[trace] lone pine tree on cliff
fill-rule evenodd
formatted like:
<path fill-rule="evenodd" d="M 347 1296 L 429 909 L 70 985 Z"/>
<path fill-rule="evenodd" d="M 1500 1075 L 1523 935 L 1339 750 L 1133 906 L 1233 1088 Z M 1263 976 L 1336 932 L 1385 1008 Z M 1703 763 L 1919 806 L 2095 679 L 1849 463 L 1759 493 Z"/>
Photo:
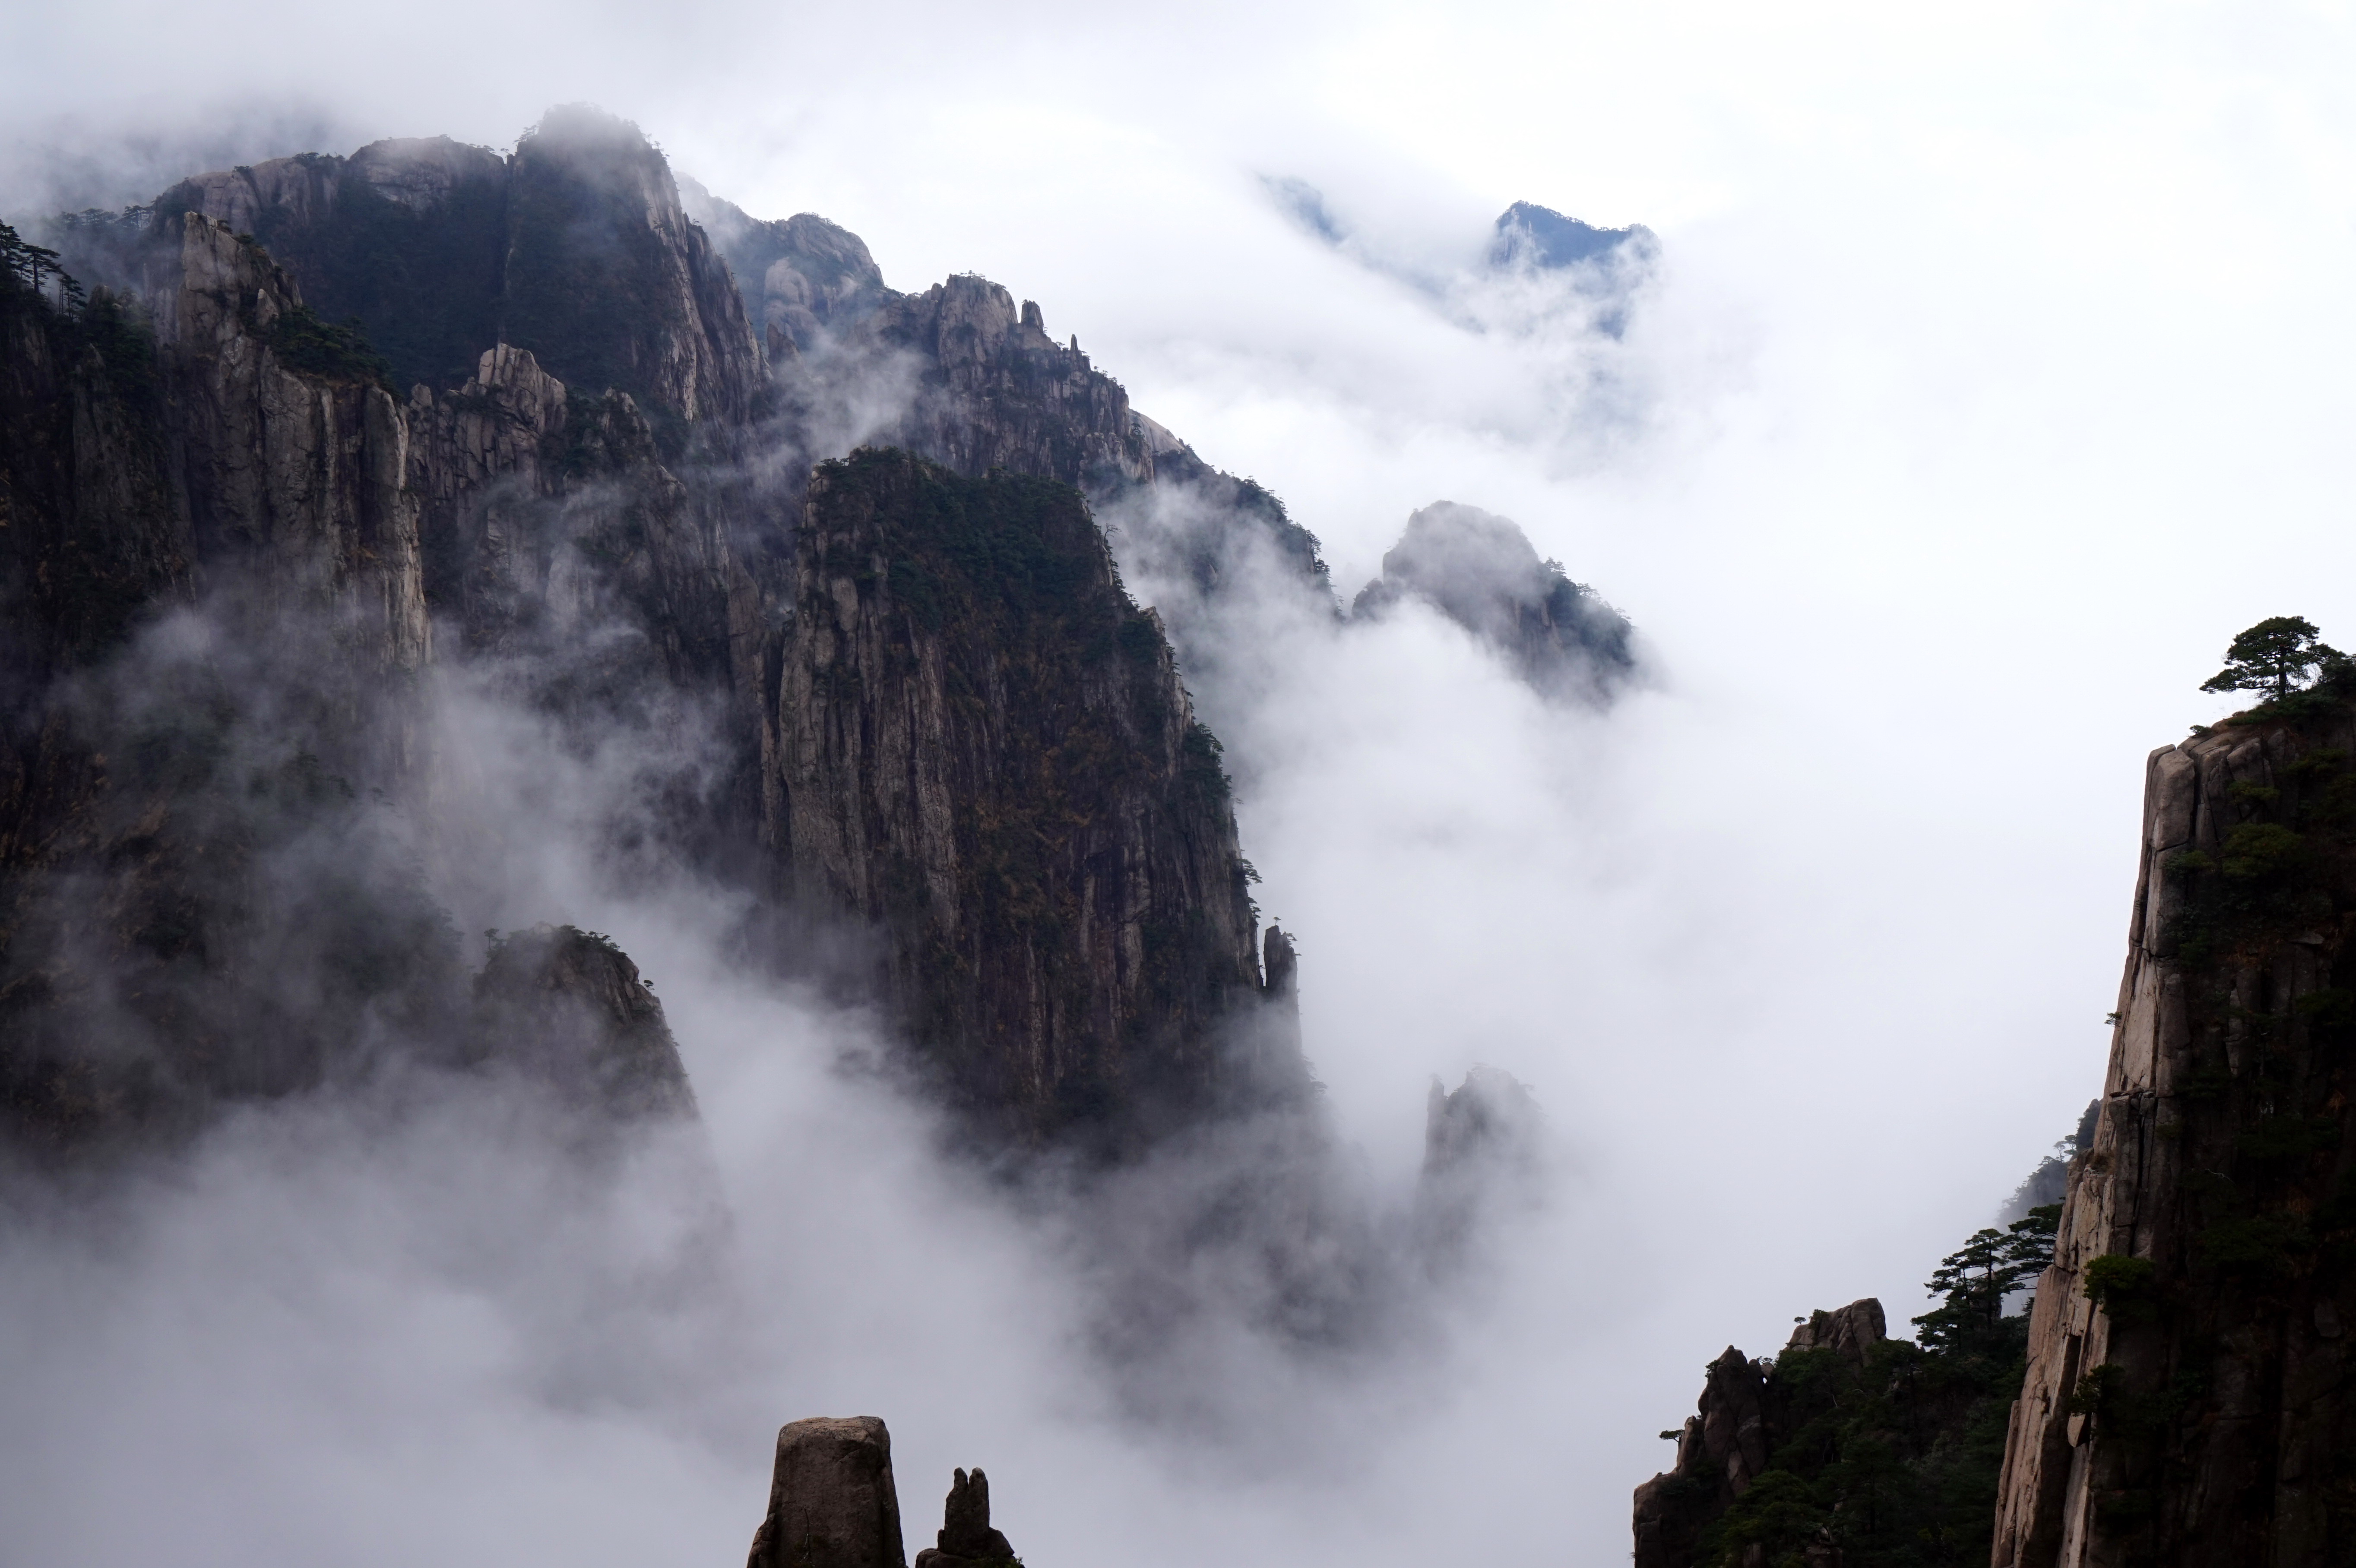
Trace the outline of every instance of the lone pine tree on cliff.
<path fill-rule="evenodd" d="M 2201 690 L 2219 693 L 2244 690 L 2265 692 L 2266 700 L 2277 700 L 2311 684 L 2311 671 L 2327 671 L 2348 663 L 2345 656 L 2319 642 L 2318 627 L 2301 616 L 2277 616 L 2261 622 L 2237 635 L 2225 653 L 2226 667 L 2201 686 Z"/>

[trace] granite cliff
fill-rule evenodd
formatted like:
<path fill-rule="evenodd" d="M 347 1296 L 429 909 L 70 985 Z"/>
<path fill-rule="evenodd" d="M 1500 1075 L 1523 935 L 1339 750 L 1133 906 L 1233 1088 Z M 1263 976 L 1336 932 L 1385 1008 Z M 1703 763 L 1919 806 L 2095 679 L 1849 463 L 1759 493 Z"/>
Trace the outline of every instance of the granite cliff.
<path fill-rule="evenodd" d="M 765 837 L 784 861 L 791 893 L 859 913 L 887 935 L 886 966 L 916 1040 L 958 1100 L 1031 1142 L 1085 1123 L 1179 1121 L 1208 1107 L 1241 1067 L 1218 1048 L 1222 1020 L 1262 993 L 1252 910 L 1216 741 L 1194 719 L 1158 623 L 1128 598 L 1079 494 L 1052 481 L 998 475 L 973 481 L 905 453 L 868 450 L 817 470 L 794 546 L 803 595 L 776 655 L 775 696 L 765 707 Z"/>
<path fill-rule="evenodd" d="M 348 157 L 305 155 L 182 181 L 150 208 L 65 221 L 65 257 L 110 284 L 88 307 L 9 282 L 8 589 L 17 657 L 6 819 L 11 1071 L 100 1034 L 125 1043 L 94 1081 L 163 1076 L 188 1094 L 290 1093 L 411 1035 L 453 1040 L 457 941 L 415 870 L 417 843 L 433 836 L 435 768 L 415 720 L 436 665 L 478 666 L 584 745 L 669 713 L 717 713 L 719 765 L 694 754 L 648 784 L 653 849 L 752 896 L 744 941 L 754 963 L 870 988 L 916 1046 L 913 1062 L 992 1139 L 1134 1138 L 1303 1075 L 1261 981 L 1256 923 L 1215 741 L 1194 720 L 1162 627 L 1127 597 L 1082 489 L 1151 485 L 1158 457 L 1198 484 L 1222 481 L 997 285 L 961 276 L 916 296 L 887 291 L 857 240 L 813 218 L 765 226 L 689 193 L 761 274 L 744 289 L 636 129 L 585 110 L 554 111 L 505 158 L 439 139 L 379 143 Z M 906 449 L 811 467 L 829 388 L 794 368 L 823 357 L 905 391 L 876 434 Z M 299 986 L 308 1019 L 262 1062 L 224 1066 L 222 1040 L 284 1039 L 289 1026 L 250 1027 L 288 974 L 258 960 L 296 928 L 345 983 Z M 286 879 L 340 887 L 348 929 L 324 921 Z M 317 864 L 338 836 L 381 850 L 328 876 Z M 359 931 L 406 933 L 374 962 L 343 963 Z M 198 631 L 167 657 L 156 626 L 172 605 Z M 153 729 L 217 714 L 205 751 Z M 94 696 L 110 682 L 174 696 L 129 707 Z M 294 782 L 235 800 L 230 780 L 260 770 Z"/>
<path fill-rule="evenodd" d="M 2011 1417 L 1992 1560 L 1997 1568 L 2102 1564 L 2339 1563 L 2356 1556 L 2356 1413 L 2346 1349 L 2356 1304 L 2356 1136 L 2351 1136 L 2356 871 L 2356 719 L 2330 681 L 2153 753 L 2147 763 L 2137 878 L 2108 1069 L 2090 1147 L 2071 1163 L 2057 1249 L 2035 1297 L 2027 1381 Z"/>

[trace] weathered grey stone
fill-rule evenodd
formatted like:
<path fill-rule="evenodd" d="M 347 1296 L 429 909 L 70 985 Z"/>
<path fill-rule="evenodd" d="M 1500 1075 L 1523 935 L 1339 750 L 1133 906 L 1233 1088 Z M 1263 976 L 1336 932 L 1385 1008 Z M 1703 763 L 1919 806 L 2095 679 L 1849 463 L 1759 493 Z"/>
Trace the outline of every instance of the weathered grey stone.
<path fill-rule="evenodd" d="M 1834 1311 L 1818 1310 L 1794 1328 L 1785 1350 L 1830 1349 L 1861 1364 L 1869 1350 L 1887 1340 L 1886 1322 L 1883 1309 L 1878 1299 L 1868 1297 Z"/>
<path fill-rule="evenodd" d="M 864 1417 L 809 1418 L 787 1424 L 778 1433 L 767 1511 L 753 1540 L 746 1568 L 906 1568 L 886 1424 L 880 1418 Z"/>
<path fill-rule="evenodd" d="M 1413 513 L 1398 545 L 1383 557 L 1383 576 L 1362 590 L 1352 605 L 1354 617 L 1375 619 L 1408 597 L 1429 603 L 1505 655 L 1529 683 L 1549 696 L 1607 699 L 1635 669 L 1630 624 L 1590 589 L 1570 581 L 1558 562 L 1542 561 L 1519 527 L 1508 519 L 1469 507 L 1443 500 Z"/>
<path fill-rule="evenodd" d="M 1005 1536 L 991 1526 L 988 1483 L 984 1472 L 978 1467 L 969 1473 L 963 1469 L 956 1469 L 945 1506 L 945 1523 L 937 1535 L 937 1546 L 918 1552 L 915 1568 L 1001 1568 L 1018 1560 Z"/>
<path fill-rule="evenodd" d="M 2340 1321 L 2356 1307 L 2356 1277 L 2311 1261 L 2350 1180 L 2351 1092 L 2344 1019 L 2355 893 L 2335 804 L 2348 790 L 2344 759 L 2356 749 L 2356 718 L 2334 704 L 2294 719 L 2233 723 L 2153 753 L 2147 763 L 2142 854 L 2104 1098 L 2089 1148 L 2072 1163 L 2053 1262 L 2039 1281 L 2030 1317 L 2028 1374 L 2010 1417 L 1991 1559 L 1997 1568 L 2095 1568 L 2131 1563 L 2189 1568 L 2347 1562 L 2356 1550 L 2356 1413 Z M 2261 869 L 2227 869 L 2243 827 L 2297 830 L 2299 885 L 2286 891 Z M 2092 1265 L 2108 1257 L 2114 1281 L 2147 1267 L 2149 1283 L 2105 1302 L 2088 1296 Z"/>

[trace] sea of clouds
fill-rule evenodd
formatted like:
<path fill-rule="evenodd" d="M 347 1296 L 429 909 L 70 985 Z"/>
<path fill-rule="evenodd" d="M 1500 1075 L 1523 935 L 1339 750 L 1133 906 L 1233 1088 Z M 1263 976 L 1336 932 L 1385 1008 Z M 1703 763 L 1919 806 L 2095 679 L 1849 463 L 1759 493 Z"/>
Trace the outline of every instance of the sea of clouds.
<path fill-rule="evenodd" d="M 763 218 L 815 209 L 862 234 L 895 287 L 977 269 L 1026 297 L 1208 460 L 1279 492 L 1354 592 L 1414 508 L 1444 497 L 1505 515 L 1637 622 L 1653 678 L 1605 714 L 1543 703 L 1470 637 L 1428 613 L 1341 628 L 1263 576 L 1208 615 L 1184 674 L 1228 752 L 1261 906 L 1301 937 L 1303 1029 L 1349 1180 L 1376 1214 L 1412 1205 L 1428 1083 L 1486 1063 L 1531 1086 L 1547 1119 L 1546 1187 L 1379 1356 L 1316 1356 L 1245 1327 L 1185 1362 L 1205 1382 L 1157 1403 L 1101 1364 L 1093 1274 L 1068 1210 L 1021 1200 L 935 1157 L 931 1116 L 874 1072 L 875 1020 L 728 963 L 726 899 L 595 858 L 633 759 L 582 757 L 455 678 L 435 710 L 477 768 L 477 857 L 442 869 L 462 929 L 557 918 L 613 933 L 659 987 L 702 1106 L 709 1147 L 646 1149 L 621 1168 L 560 1179 L 530 1127 L 479 1105 L 389 1122 L 327 1103 L 234 1120 L 182 1168 L 71 1215 L 20 1204 L 0 1235 L 0 1512 L 27 1562 L 735 1561 L 762 1509 L 769 1434 L 795 1415 L 879 1413 L 892 1423 L 912 1549 L 953 1464 L 988 1467 L 1001 1524 L 1032 1564 L 1621 1559 L 1628 1505 L 1724 1344 L 1772 1353 L 1795 1315 L 1877 1293 L 1902 1321 L 1936 1260 L 1992 1212 L 2099 1086 L 2133 870 L 2144 754 L 2222 709 L 2193 690 L 2235 629 L 2278 613 L 2353 637 L 2350 118 L 2348 19 L 2305 6 L 2008 6 L 1902 17 L 1871 6 L 1231 8 L 1113 18 L 1084 7 L 377 12 L 241 5 L 234 25 L 112 0 L 10 19 L 0 208 L 137 200 L 187 168 L 437 131 L 503 146 L 550 101 L 591 98 L 643 123 L 681 167 Z M 1479 274 L 1488 222 L 1516 197 L 1660 235 L 1662 261 L 1617 340 L 1542 287 Z M 1269 199 L 1269 178 L 1313 183 L 1355 239 L 1327 245 Z M 1139 597 L 1188 608 L 1132 554 Z M 727 1218 L 701 1206 L 708 1159 Z"/>

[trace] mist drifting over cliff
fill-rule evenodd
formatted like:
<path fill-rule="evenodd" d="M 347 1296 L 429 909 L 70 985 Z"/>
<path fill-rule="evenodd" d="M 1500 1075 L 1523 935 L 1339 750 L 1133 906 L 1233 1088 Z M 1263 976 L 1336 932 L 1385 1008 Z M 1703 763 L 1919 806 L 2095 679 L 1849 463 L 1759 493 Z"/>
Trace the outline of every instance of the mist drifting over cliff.
<path fill-rule="evenodd" d="M 53 1560 L 735 1559 L 759 1510 L 768 1434 L 793 1415 L 873 1411 L 893 1422 L 913 1540 L 951 1465 L 988 1465 L 1002 1524 L 1031 1563 L 1621 1558 L 1629 1488 L 1657 1466 L 1700 1363 L 1728 1340 L 1770 1349 L 1791 1314 L 1876 1292 L 1893 1306 L 2067 1126 L 2099 1073 L 2142 749 L 2177 735 L 2225 631 L 2286 607 L 2344 626 L 2349 349 L 2345 27 L 2286 6 L 2126 18 L 2093 7 L 1905 19 L 1861 11 L 1237 13 L 1124 25 L 1087 10 L 691 13 L 589 22 L 550 9 L 351 17 L 254 5 L 230 28 L 59 9 L 9 22 L 7 211 L 143 199 L 193 169 L 436 132 L 503 147 L 550 102 L 593 98 L 646 125 L 680 169 L 763 217 L 814 209 L 860 232 L 901 288 L 973 268 L 1028 296 L 1205 457 L 1280 493 L 1354 593 L 1414 509 L 1445 497 L 1506 516 L 1637 622 L 1657 675 L 1604 713 L 1547 704 L 1462 631 L 1424 611 L 1344 627 L 1265 571 L 1202 626 L 1183 677 L 1227 752 L 1260 906 L 1301 938 L 1303 1038 L 1367 1214 L 1410 1206 L 1429 1080 L 1488 1062 L 1532 1086 L 1547 1116 L 1547 1180 L 1427 1314 L 1370 1351 L 1281 1343 L 1221 1309 L 1171 1388 L 1108 1373 L 1094 1336 L 1101 1261 L 1063 1232 L 1072 1216 L 933 1157 L 933 1114 L 878 1070 L 878 1020 L 812 989 L 758 983 L 728 963 L 729 894 L 606 855 L 644 767 L 696 764 L 697 715 L 583 754 L 502 692 L 451 686 L 432 710 L 469 773 L 468 855 L 434 869 L 462 933 L 558 918 L 614 935 L 657 984 L 695 1088 L 728 1217 L 718 1236 L 697 1200 L 701 1151 L 650 1146 L 593 1177 L 560 1176 L 545 1127 L 464 1105 L 390 1125 L 340 1104 L 241 1116 L 89 1226 L 22 1209 L 0 1242 L 0 1349 L 11 1531 Z M 1616 340 L 1565 306 L 1416 285 L 1470 274 L 1495 212 L 1520 197 L 1661 235 L 1661 269 Z M 1327 245 L 1269 202 L 1264 176 L 1311 182 L 1362 243 Z M 1181 609 L 1113 514 L 1132 591 Z M 1236 1281 L 1173 1281 L 1224 1304 Z"/>

